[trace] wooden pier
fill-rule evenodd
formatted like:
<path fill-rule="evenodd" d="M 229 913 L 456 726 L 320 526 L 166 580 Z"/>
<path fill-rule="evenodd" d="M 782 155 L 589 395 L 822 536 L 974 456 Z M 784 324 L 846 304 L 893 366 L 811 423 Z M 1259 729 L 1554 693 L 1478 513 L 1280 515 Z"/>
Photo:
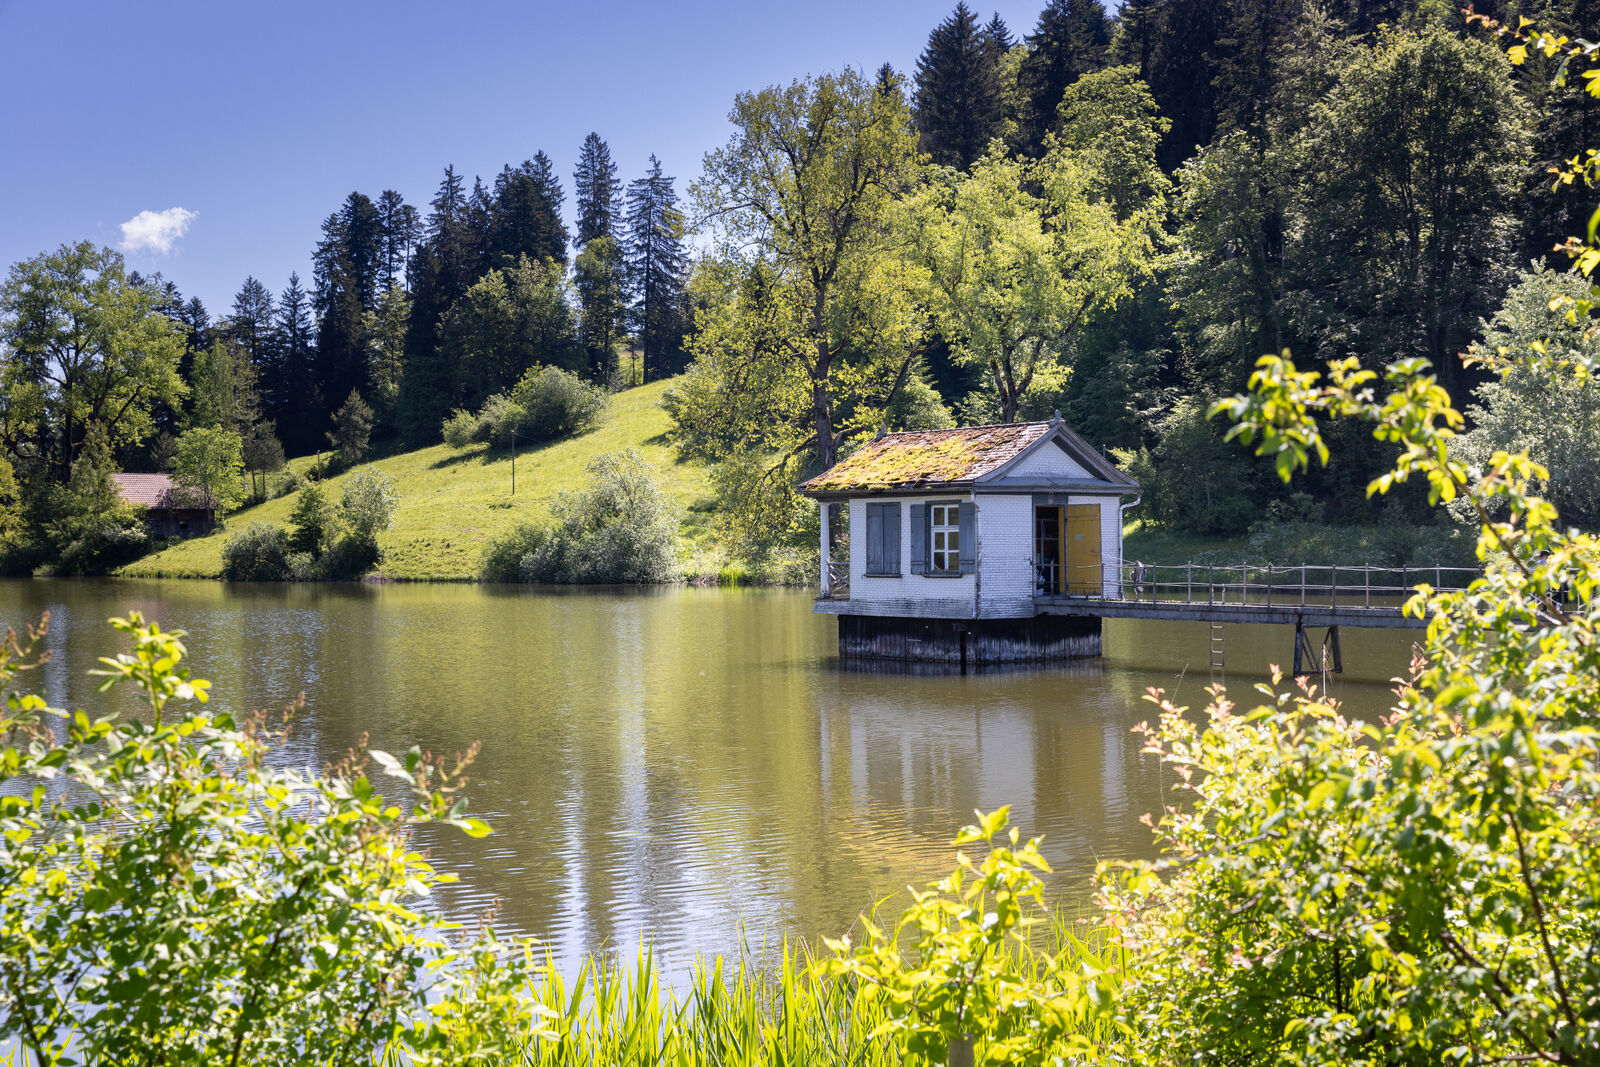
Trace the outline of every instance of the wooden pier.
<path fill-rule="evenodd" d="M 1105 619 L 1142 619 L 1210 624 L 1212 673 L 1222 671 L 1224 624 L 1283 625 L 1291 630 L 1294 675 L 1321 669 L 1342 672 L 1341 627 L 1422 629 L 1427 620 L 1404 614 L 1403 606 L 1421 584 L 1442 591 L 1463 589 L 1482 572 L 1475 568 L 1362 565 L 1132 564 L 1106 566 L 1066 584 L 1040 579 L 1039 588 L 1090 588 L 1100 592 L 1081 595 L 1039 592 L 1032 599 L 1031 610 L 993 619 L 956 606 L 937 614 L 929 604 L 876 604 L 870 613 L 851 609 L 848 569 L 833 565 L 829 593 L 816 601 L 816 612 L 839 615 L 842 656 L 984 665 L 994 663 L 1051 662 L 1099 654 L 1101 622 Z M 1320 642 L 1313 640 L 1312 630 L 1323 630 Z"/>
<path fill-rule="evenodd" d="M 1284 624 L 1320 627 L 1424 628 L 1425 620 L 1404 615 L 1403 605 L 1423 583 L 1436 590 L 1461 590 L 1481 573 L 1477 568 L 1419 567 L 1376 565 L 1218 565 L 1208 564 L 1152 565 L 1122 564 L 1115 582 L 1105 583 L 1122 594 L 1116 597 L 1045 595 L 1035 596 L 1036 614 L 1247 624 Z"/>

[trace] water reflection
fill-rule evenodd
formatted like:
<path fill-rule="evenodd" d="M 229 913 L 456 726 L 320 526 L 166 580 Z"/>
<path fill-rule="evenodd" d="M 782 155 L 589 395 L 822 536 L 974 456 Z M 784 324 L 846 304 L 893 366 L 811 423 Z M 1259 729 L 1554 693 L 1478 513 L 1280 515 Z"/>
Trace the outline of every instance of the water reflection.
<path fill-rule="evenodd" d="M 953 830 L 979 809 L 1010 803 L 1023 831 L 1044 834 L 1058 897 L 1083 907 L 1095 862 L 1149 852 L 1139 816 L 1161 806 L 1163 775 L 1130 728 L 1151 714 L 1143 691 L 1160 685 L 1197 704 L 1208 681 L 1205 627 L 1108 622 L 1105 659 L 1057 669 L 958 674 L 860 669 L 837 662 L 832 618 L 813 617 L 803 592 L 672 589 L 640 593 L 551 593 L 458 586 L 226 586 L 210 582 L 0 582 L 0 623 L 19 624 L 51 610 L 54 659 L 42 677 L 53 702 L 105 708 L 85 672 L 117 645 L 102 619 L 132 610 L 190 631 L 197 674 L 214 679 L 213 701 L 230 711 L 282 704 L 304 689 L 308 705 L 282 758 L 319 766 L 370 734 L 374 747 L 449 752 L 484 743 L 469 795 L 497 833 L 477 842 L 449 832 L 428 835 L 437 861 L 463 876 L 443 902 L 462 914 L 502 899 L 504 922 L 547 939 L 562 957 L 651 938 L 671 957 L 734 947 L 742 921 L 749 939 L 839 932 L 876 899 L 943 873 Z M 1402 670 L 1409 641 L 1345 636 L 1347 675 L 1339 691 L 1359 711 L 1383 707 L 1382 680 Z M 1229 627 L 1229 664 L 1262 672 L 1289 635 Z"/>

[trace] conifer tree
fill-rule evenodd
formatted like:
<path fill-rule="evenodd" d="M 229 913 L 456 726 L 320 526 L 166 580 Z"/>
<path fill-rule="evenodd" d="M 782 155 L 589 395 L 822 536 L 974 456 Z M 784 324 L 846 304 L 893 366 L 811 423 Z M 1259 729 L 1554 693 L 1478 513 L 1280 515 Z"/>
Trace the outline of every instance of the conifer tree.
<path fill-rule="evenodd" d="M 267 414 L 282 428 L 285 446 L 295 455 L 311 448 L 315 440 L 311 429 L 318 406 L 313 379 L 313 351 L 314 329 L 309 298 L 296 272 L 292 272 L 279 298 L 275 323 L 276 371 L 261 382 Z"/>
<path fill-rule="evenodd" d="M 376 307 L 381 292 L 384 240 L 378 207 L 365 195 L 353 191 L 339 210 L 323 223 L 323 238 L 315 251 L 313 305 L 317 318 L 316 384 L 324 399 L 345 396 L 350 390 L 367 388 L 364 340 L 362 334 L 363 315 Z M 321 412 L 317 423 L 325 424 L 328 412 Z"/>
<path fill-rule="evenodd" d="M 1151 63 L 1161 34 L 1165 13 L 1164 0 L 1124 0 L 1118 13 L 1117 26 L 1108 54 L 1108 61 L 1114 65 L 1131 65 L 1138 68 L 1140 79 L 1148 83 L 1152 80 Z"/>
<path fill-rule="evenodd" d="M 565 196 L 560 180 L 548 155 L 540 149 L 530 163 L 524 163 L 524 167 L 533 177 L 538 189 L 539 196 L 547 227 L 544 237 L 547 246 L 538 253 L 564 265 L 567 261 L 567 248 L 569 236 L 562 219 L 562 212 Z"/>
<path fill-rule="evenodd" d="M 1002 132 L 1003 104 L 997 52 L 987 31 L 979 25 L 976 15 L 960 0 L 951 15 L 931 31 L 926 47 L 918 61 L 913 107 L 921 148 L 936 164 L 965 169 L 986 152 L 989 142 Z"/>
<path fill-rule="evenodd" d="M 1230 0 L 1216 43 L 1214 85 L 1218 118 L 1224 128 L 1247 129 L 1259 126 L 1265 121 L 1277 98 L 1276 87 L 1284 42 L 1302 5 L 1301 0 Z"/>
<path fill-rule="evenodd" d="M 378 209 L 383 238 L 383 288 L 387 289 L 390 283 L 405 275 L 409 259 L 421 233 L 421 220 L 416 208 L 406 203 L 399 191 L 385 190 L 379 197 Z"/>
<path fill-rule="evenodd" d="M 465 220 L 467 277 L 465 282 L 468 286 L 494 266 L 497 255 L 517 246 L 518 240 L 510 226 L 502 226 L 499 217 L 500 207 L 479 176 L 475 176 L 473 188 L 466 201 Z M 503 173 L 510 173 L 506 167 Z"/>
<path fill-rule="evenodd" d="M 225 332 L 229 340 L 241 348 L 258 376 L 272 373 L 274 331 L 273 327 L 274 307 L 272 293 L 257 279 L 249 275 L 235 296 Z"/>
<path fill-rule="evenodd" d="M 406 335 L 406 355 L 397 404 L 402 431 L 414 445 L 434 441 L 443 417 L 448 412 L 455 389 L 456 378 L 449 354 L 439 345 L 440 324 L 452 305 L 476 281 L 467 196 L 462 178 L 453 166 L 447 166 L 431 204 L 423 239 L 408 269 L 412 301 Z"/>
<path fill-rule="evenodd" d="M 663 176 L 661 162 L 652 154 L 647 175 L 630 183 L 628 190 L 627 236 L 625 254 L 632 299 L 629 318 L 643 359 L 645 380 L 669 376 L 683 369 L 682 343 L 686 325 L 683 310 L 683 293 L 689 258 L 683 244 L 684 222 L 671 176 Z"/>
<path fill-rule="evenodd" d="M 992 16 L 990 21 L 985 27 L 985 32 L 989 45 L 998 55 L 1009 51 L 1016 43 L 1007 25 L 997 11 Z"/>
<path fill-rule="evenodd" d="M 1102 66 L 1111 38 L 1111 23 L 1101 0 L 1050 0 L 1041 13 L 1035 31 L 1026 38 L 1027 52 L 1019 73 L 1022 102 L 1019 133 L 1023 152 L 1036 157 L 1042 152 L 1045 137 L 1055 125 L 1057 109 L 1068 87 L 1083 75 Z"/>
<path fill-rule="evenodd" d="M 497 178 L 492 203 L 485 194 L 483 202 L 488 215 L 487 248 L 490 254 L 481 267 L 505 269 L 524 255 L 534 259 L 547 258 L 565 265 L 567 250 L 567 233 L 559 212 L 564 195 L 548 157 L 541 151 L 517 168 L 505 167 Z M 479 193 L 475 187 L 471 211 L 476 221 L 478 215 Z"/>
<path fill-rule="evenodd" d="M 598 237 L 616 237 L 615 229 L 619 218 L 621 187 L 608 146 L 596 133 L 591 132 L 583 143 L 574 176 L 574 190 L 577 201 L 577 231 L 574 244 L 581 249 Z"/>

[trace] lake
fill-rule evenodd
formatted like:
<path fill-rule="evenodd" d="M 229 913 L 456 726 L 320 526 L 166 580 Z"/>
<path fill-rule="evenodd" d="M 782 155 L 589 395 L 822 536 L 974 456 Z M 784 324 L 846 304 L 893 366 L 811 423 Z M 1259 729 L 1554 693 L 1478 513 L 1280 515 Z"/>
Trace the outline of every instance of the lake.
<path fill-rule="evenodd" d="M 1198 707 L 1209 683 L 1207 626 L 1158 622 L 1107 621 L 1104 658 L 1054 669 L 952 676 L 844 669 L 836 660 L 834 619 L 810 615 L 810 593 L 779 590 L 550 591 L 465 585 L 248 585 L 174 581 L 0 580 L 0 624 L 20 626 L 50 611 L 52 662 L 39 674 L 51 703 L 103 712 L 128 696 L 98 696 L 86 672 L 120 645 L 103 620 L 135 609 L 166 626 L 187 629 L 195 674 L 214 680 L 213 706 L 234 710 L 280 706 L 304 690 L 308 704 L 279 759 L 319 767 L 369 735 L 374 748 L 452 752 L 483 742 L 468 796 L 496 832 L 476 841 L 452 831 L 427 837 L 437 863 L 462 879 L 440 899 L 446 911 L 465 919 L 499 899 L 502 925 L 544 939 L 560 959 L 652 941 L 670 964 L 787 935 L 837 935 L 876 900 L 944 874 L 951 862 L 950 838 L 974 811 L 1011 803 L 1014 824 L 1044 836 L 1053 894 L 1069 910 L 1089 912 L 1089 880 L 1097 861 L 1153 854 L 1141 816 L 1160 807 L 1167 778 L 1130 729 L 1153 714 L 1142 693 L 1157 685 Z M 1371 718 L 1388 705 L 1387 679 L 1404 672 L 1416 631 L 1354 630 L 1342 635 L 1346 674 L 1332 685 L 1352 713 Z M 1286 663 L 1293 649 L 1288 627 L 1227 627 L 1228 676 L 1238 701 L 1272 662 Z"/>

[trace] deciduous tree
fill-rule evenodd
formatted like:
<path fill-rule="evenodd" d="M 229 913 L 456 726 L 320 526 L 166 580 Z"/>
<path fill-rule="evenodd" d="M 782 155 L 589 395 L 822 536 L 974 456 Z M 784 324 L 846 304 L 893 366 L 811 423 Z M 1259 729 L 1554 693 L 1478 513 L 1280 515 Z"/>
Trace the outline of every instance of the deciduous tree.
<path fill-rule="evenodd" d="M 187 430 L 177 438 L 173 475 L 174 483 L 193 497 L 192 507 L 213 507 L 221 514 L 236 508 L 246 499 L 243 478 L 244 469 L 241 437 L 233 431 L 213 426 L 204 426 Z"/>
<path fill-rule="evenodd" d="M 739 298 L 698 318 L 693 351 L 749 390 L 741 402 L 761 405 L 769 443 L 794 456 L 807 451 L 823 467 L 833 465 L 841 442 L 852 433 L 870 432 L 909 367 L 923 322 L 910 301 L 904 266 L 892 253 L 888 218 L 893 202 L 908 191 L 916 175 L 915 146 L 903 102 L 879 91 L 853 69 L 737 96 L 731 116 L 735 131 L 727 145 L 706 155 L 703 179 L 692 190 L 700 213 L 716 230 L 729 294 Z M 692 418 L 721 418 L 705 410 Z"/>
<path fill-rule="evenodd" d="M 25 449 L 45 462 L 57 483 L 65 483 L 86 440 L 98 433 L 110 447 L 141 442 L 153 430 L 152 409 L 158 403 L 175 404 L 187 391 L 177 372 L 185 346 L 180 328 L 158 310 L 157 294 L 145 286 L 129 285 L 120 253 L 84 242 L 14 264 L 0 292 L 0 341 L 7 352 L 0 370 L 0 391 L 5 392 L 5 435 L 14 455 Z"/>

